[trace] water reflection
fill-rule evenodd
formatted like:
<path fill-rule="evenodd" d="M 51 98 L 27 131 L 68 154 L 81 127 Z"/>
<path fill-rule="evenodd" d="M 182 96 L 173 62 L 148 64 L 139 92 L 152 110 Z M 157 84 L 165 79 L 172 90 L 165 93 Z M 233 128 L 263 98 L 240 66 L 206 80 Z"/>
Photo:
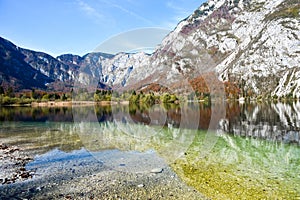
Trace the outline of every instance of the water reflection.
<path fill-rule="evenodd" d="M 225 132 L 240 136 L 246 137 L 259 138 L 274 141 L 281 141 L 287 143 L 294 143 L 300 145 L 300 102 L 293 102 L 291 103 L 264 103 L 258 104 L 254 103 L 250 104 L 234 105 L 229 105 L 228 113 L 233 113 L 230 111 L 235 110 L 237 114 L 232 115 L 226 119 L 223 123 L 222 128 Z"/>
<path fill-rule="evenodd" d="M 250 103 L 246 104 L 230 103 L 226 103 L 226 116 L 221 112 L 216 109 L 212 112 L 212 106 L 218 107 L 218 105 L 212 105 L 203 103 L 197 104 L 197 109 L 193 103 L 180 105 L 174 104 L 165 104 L 152 106 L 142 105 L 97 106 L 88 108 L 86 107 L 79 107 L 75 108 L 69 107 L 52 108 L 44 107 L 40 108 L 22 107 L 0 107 L 0 122 L 74 122 L 74 109 L 80 113 L 81 117 L 80 121 L 84 120 L 88 122 L 111 122 L 115 121 L 125 123 L 136 123 L 146 125 L 193 129 L 207 130 L 210 126 L 214 129 L 221 129 L 227 133 L 245 137 L 259 138 L 274 141 L 282 141 L 286 143 L 294 143 L 300 145 L 300 102 L 293 102 L 289 103 Z"/>
<path fill-rule="evenodd" d="M 290 197 L 297 199 L 300 193 L 299 189 L 300 151 L 299 145 L 300 113 L 300 102 L 290 103 L 250 103 L 246 104 L 232 103 L 226 103 L 226 116 L 218 103 L 209 104 L 157 105 L 153 107 L 147 107 L 140 105 L 53 108 L 4 107 L 0 107 L 0 141 L 15 144 L 22 144 L 29 149 L 38 150 L 39 155 L 57 149 L 67 152 L 84 148 L 97 158 L 97 153 L 112 149 L 118 149 L 125 152 L 132 151 L 145 152 L 153 150 L 168 164 L 172 167 L 181 178 L 209 197 L 219 199 L 233 199 L 237 194 L 249 199 L 258 198 L 263 199 L 272 198 L 286 199 Z M 211 149 L 207 149 L 206 142 L 210 135 L 217 138 Z M 111 154 L 100 156 L 106 166 L 111 159 Z M 134 172 L 135 168 L 121 166 L 122 170 Z M 206 131 L 209 127 L 216 130 L 210 134 Z M 204 149 L 210 153 L 203 156 Z M 120 166 L 116 164 L 114 169 L 119 170 Z M 124 156 L 121 152 L 120 157 Z"/>
<path fill-rule="evenodd" d="M 0 122 L 9 122 L 7 121 L 14 122 L 45 122 L 49 121 L 54 122 L 73 122 L 72 108 L 68 107 L 13 107 L 7 106 L 9 107 L 4 107 L 0 106 Z"/>
<path fill-rule="evenodd" d="M 82 149 L 83 145 L 77 132 L 76 131 L 73 123 L 65 122 L 62 123 L 58 122 L 48 122 L 50 121 L 42 122 L 9 122 L 0 122 L 0 142 L 10 145 L 17 145 L 28 151 L 35 152 L 32 154 L 41 154 L 49 151 L 55 148 L 57 148 L 63 151 L 68 152 L 75 150 Z"/>

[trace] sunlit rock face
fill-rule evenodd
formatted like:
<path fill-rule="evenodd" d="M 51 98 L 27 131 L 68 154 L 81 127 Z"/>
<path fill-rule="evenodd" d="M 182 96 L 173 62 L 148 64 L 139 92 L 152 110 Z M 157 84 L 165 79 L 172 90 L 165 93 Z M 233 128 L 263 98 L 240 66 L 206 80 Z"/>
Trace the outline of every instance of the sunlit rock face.
<path fill-rule="evenodd" d="M 220 80 L 237 83 L 242 90 L 249 95 L 290 96 L 300 96 L 299 83 L 299 65 L 300 61 L 299 40 L 300 31 L 299 14 L 299 2 L 292 0 L 270 0 L 266 1 L 252 0 L 245 1 L 240 0 L 234 1 L 216 0 L 212 0 L 200 6 L 194 13 L 184 20 L 180 22 L 176 28 L 165 38 L 160 46 L 150 58 L 151 67 L 147 72 L 156 80 L 163 82 L 177 82 L 180 77 L 191 79 L 208 72 L 216 72 Z M 132 81 L 137 77 L 132 77 Z"/>
<path fill-rule="evenodd" d="M 121 53 L 114 55 L 102 53 L 89 53 L 81 57 L 81 56 L 69 54 L 62 55 L 55 58 L 47 54 L 17 47 L 12 43 L 0 37 L 1 56 L 1 66 L 0 70 L 1 78 L 1 84 L 13 86 L 16 90 L 21 89 L 25 89 L 38 88 L 42 89 L 49 88 L 55 90 L 60 90 L 57 85 L 61 84 L 66 88 L 72 88 L 74 83 L 77 83 L 86 86 L 93 86 L 101 83 L 106 89 L 106 85 L 109 88 L 114 86 L 118 87 L 122 87 L 126 85 L 128 79 L 131 75 L 132 71 L 142 66 L 147 66 L 150 55 L 142 52 L 133 54 L 125 53 Z"/>

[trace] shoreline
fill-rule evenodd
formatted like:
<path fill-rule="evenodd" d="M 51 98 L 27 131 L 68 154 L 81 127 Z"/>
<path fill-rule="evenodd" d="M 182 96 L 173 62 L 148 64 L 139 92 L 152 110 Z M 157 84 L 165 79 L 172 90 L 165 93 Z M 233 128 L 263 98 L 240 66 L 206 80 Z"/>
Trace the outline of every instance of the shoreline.
<path fill-rule="evenodd" d="M 72 107 L 91 106 L 98 105 L 102 106 L 119 105 L 129 105 L 129 101 L 102 101 L 98 102 L 94 101 L 48 101 L 46 102 L 33 102 L 30 104 L 13 104 L 5 105 L 3 106 L 10 107 Z"/>
<path fill-rule="evenodd" d="M 97 105 L 102 106 L 125 105 L 129 105 L 131 103 L 127 100 L 125 101 L 52 101 L 38 102 L 34 102 L 22 104 L 15 103 L 13 104 L 0 104 L 0 108 L 1 106 L 8 107 L 74 107 L 93 106 Z M 273 99 L 249 99 L 241 98 L 239 99 L 225 99 L 224 98 L 224 102 L 235 102 L 241 104 L 249 103 L 274 102 L 285 102 L 300 101 L 297 99 L 285 99 L 281 100 Z M 202 100 L 194 101 L 188 100 L 184 101 L 180 101 L 180 103 L 175 103 L 173 104 L 188 103 L 201 103 L 216 102 L 223 101 L 223 100 L 206 100 L 200 99 Z M 163 103 L 158 103 L 161 104 Z"/>

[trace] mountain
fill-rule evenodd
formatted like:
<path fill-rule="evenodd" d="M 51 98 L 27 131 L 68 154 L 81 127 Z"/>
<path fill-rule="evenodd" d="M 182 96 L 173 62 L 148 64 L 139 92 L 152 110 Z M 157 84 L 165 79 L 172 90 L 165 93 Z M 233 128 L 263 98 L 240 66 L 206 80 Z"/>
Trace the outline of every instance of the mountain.
<path fill-rule="evenodd" d="M 75 83 L 85 86 L 97 86 L 105 89 L 109 89 L 113 86 L 123 87 L 126 83 L 133 69 L 139 66 L 143 66 L 144 61 L 148 59 L 149 55 L 144 53 L 129 54 L 125 53 L 120 53 L 116 55 L 112 55 L 103 53 L 89 53 L 81 57 L 77 55 L 67 54 L 59 56 L 55 58 L 43 52 L 38 52 L 18 47 L 9 41 L 0 37 L 0 85 L 4 86 L 5 88 L 12 87 L 16 90 L 29 89 L 35 88 L 53 90 L 57 91 L 70 90 Z"/>
<path fill-rule="evenodd" d="M 7 88 L 12 87 L 18 90 L 22 89 L 31 88 L 37 88 L 46 89 L 46 85 L 54 81 L 53 79 L 45 75 L 39 71 L 33 68 L 24 60 L 25 56 L 21 53 L 21 49 L 16 46 L 10 42 L 0 37 L 0 85 L 1 85 Z"/>
<path fill-rule="evenodd" d="M 129 77 L 130 77 L 133 70 L 138 71 L 140 67 L 145 66 L 147 61 L 150 56 L 147 54 L 142 52 L 140 53 L 131 54 L 125 53 L 119 53 L 115 55 L 112 55 L 100 53 L 90 53 L 84 56 L 79 64 L 80 68 L 80 72 L 76 80 L 76 82 L 87 85 L 92 85 L 95 81 L 98 85 L 98 82 L 105 84 L 111 87 L 121 87 L 125 86 Z"/>
<path fill-rule="evenodd" d="M 180 22 L 176 28 L 166 37 L 150 59 L 151 68 L 147 69 L 148 77 L 138 79 L 139 82 L 146 84 L 153 80 L 159 83 L 167 85 L 171 87 L 180 80 L 193 80 L 200 76 L 204 76 L 207 74 L 215 74 L 220 81 L 233 83 L 244 93 L 250 96 L 293 96 L 300 97 L 300 39 L 299 0 L 269 0 L 265 1 L 261 0 L 210 0 L 199 7 L 192 15 Z M 206 84 L 212 90 L 217 79 L 210 79 L 215 81 L 206 80 Z M 134 85 L 136 81 L 137 76 L 127 81 Z"/>
<path fill-rule="evenodd" d="M 299 37 L 300 33 L 299 0 L 210 0 L 203 4 L 192 14 L 180 22 L 177 26 L 164 40 L 152 55 L 141 53 L 132 54 L 122 53 L 115 55 L 100 53 L 89 53 L 81 57 L 76 55 L 67 54 L 54 58 L 44 53 L 19 48 L 8 41 L 1 39 L 0 70 L 2 83 L 19 85 L 20 88 L 29 88 L 36 87 L 41 88 L 56 89 L 71 88 L 75 84 L 98 86 L 105 88 L 111 88 L 119 90 L 142 89 L 159 85 L 181 93 L 189 93 L 193 90 L 202 93 L 221 93 L 225 91 L 236 95 L 261 96 L 289 96 L 300 97 L 300 42 Z M 19 75 L 19 71 L 24 77 Z M 29 85 L 28 80 L 32 80 Z"/>

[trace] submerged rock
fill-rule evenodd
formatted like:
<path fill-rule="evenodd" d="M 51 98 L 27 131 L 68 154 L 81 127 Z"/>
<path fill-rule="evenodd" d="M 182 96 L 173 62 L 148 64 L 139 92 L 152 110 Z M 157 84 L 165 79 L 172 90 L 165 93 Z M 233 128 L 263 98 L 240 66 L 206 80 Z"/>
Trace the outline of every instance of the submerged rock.
<path fill-rule="evenodd" d="M 9 146 L 5 144 L 0 144 L 0 164 L 1 162 L 0 169 L 0 184 L 11 184 L 16 182 L 20 180 L 25 180 L 32 177 L 34 173 L 31 171 L 26 170 L 25 166 L 32 158 L 29 157 L 24 154 L 19 148 L 11 146 Z"/>
<path fill-rule="evenodd" d="M 163 169 L 161 168 L 155 168 L 153 169 L 149 172 L 154 173 L 158 174 L 156 173 L 162 173 L 163 171 Z"/>

